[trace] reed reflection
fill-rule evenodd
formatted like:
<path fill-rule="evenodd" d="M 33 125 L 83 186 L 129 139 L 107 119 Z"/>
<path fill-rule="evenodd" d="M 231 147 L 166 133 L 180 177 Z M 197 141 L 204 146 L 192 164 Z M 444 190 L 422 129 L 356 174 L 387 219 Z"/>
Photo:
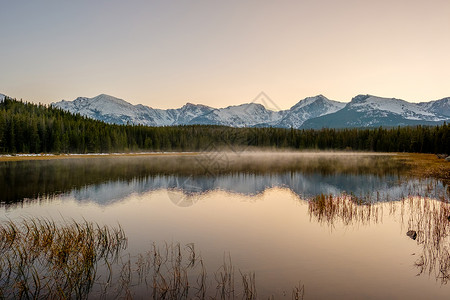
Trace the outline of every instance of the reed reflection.
<path fill-rule="evenodd" d="M 425 274 L 433 275 L 444 284 L 447 284 L 450 279 L 450 205 L 448 200 L 438 201 L 424 198 L 414 197 L 410 197 L 401 202 L 401 212 L 407 221 L 408 231 L 416 233 L 416 243 L 421 246 L 422 251 L 415 263 L 418 270 L 418 275 Z"/>
<path fill-rule="evenodd" d="M 308 210 L 310 219 L 316 222 L 329 225 L 332 229 L 337 222 L 342 222 L 345 226 L 359 224 L 368 225 L 368 224 L 381 222 L 383 217 L 383 205 L 374 205 L 370 202 L 366 202 L 359 198 L 353 195 L 349 195 L 345 194 L 338 196 L 319 194 L 308 201 Z"/>
<path fill-rule="evenodd" d="M 450 203 L 446 197 L 439 200 L 424 197 L 410 196 L 404 198 L 400 201 L 392 202 L 371 202 L 366 199 L 350 195 L 333 196 L 321 194 L 308 200 L 308 210 L 311 221 L 325 224 L 333 230 L 338 223 L 347 226 L 368 225 L 383 222 L 383 217 L 385 213 L 400 220 L 402 226 L 407 229 L 405 234 L 421 247 L 421 252 L 418 259 L 414 263 L 419 275 L 426 274 L 433 276 L 443 284 L 447 284 L 450 279 Z"/>

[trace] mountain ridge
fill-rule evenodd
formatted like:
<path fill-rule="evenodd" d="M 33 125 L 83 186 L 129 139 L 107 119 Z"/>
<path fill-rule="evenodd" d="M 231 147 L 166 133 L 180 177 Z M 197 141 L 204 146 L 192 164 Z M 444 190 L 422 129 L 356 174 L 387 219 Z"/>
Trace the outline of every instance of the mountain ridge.
<path fill-rule="evenodd" d="M 450 101 L 445 98 L 431 102 L 413 103 L 404 100 L 393 98 L 384 98 L 371 95 L 357 95 L 340 110 L 336 112 L 307 120 L 302 126 L 302 128 L 314 129 L 327 128 L 342 128 L 365 127 L 377 127 L 382 126 L 386 127 L 420 125 L 436 125 L 450 120 L 450 117 L 440 113 L 432 112 L 431 108 L 441 107 L 441 109 L 450 109 Z M 429 104 L 428 110 L 424 103 Z"/>
<path fill-rule="evenodd" d="M 93 98 L 79 97 L 72 101 L 61 100 L 50 105 L 74 113 L 78 113 L 82 115 L 110 123 L 121 124 L 139 124 L 151 126 L 206 124 L 223 125 L 235 127 L 270 126 L 288 128 L 292 127 L 297 128 L 307 119 L 334 112 L 343 107 L 345 103 L 329 99 L 322 95 L 305 98 L 287 110 L 273 111 L 258 103 L 247 103 L 219 108 L 215 108 L 201 104 L 187 103 L 180 108 L 172 109 L 157 109 L 140 104 L 134 105 L 123 100 L 105 94 L 101 94 Z"/>
<path fill-rule="evenodd" d="M 429 125 L 439 124 L 450 119 L 450 97 L 427 102 L 413 103 L 401 99 L 381 97 L 361 94 L 354 97 L 347 103 L 329 99 L 322 95 L 304 98 L 287 110 L 273 111 L 258 103 L 246 103 L 220 108 L 216 108 L 201 104 L 195 104 L 188 102 L 180 108 L 170 109 L 158 109 L 140 104 L 134 105 L 124 100 L 105 94 L 101 94 L 93 98 L 79 97 L 72 101 L 63 100 L 51 104 L 52 106 L 109 123 L 120 124 L 138 124 L 150 126 L 167 126 L 200 124 L 207 125 L 222 125 L 234 127 L 258 127 L 303 128 L 322 128 L 331 127 L 335 128 L 356 127 L 400 126 L 424 124 Z"/>

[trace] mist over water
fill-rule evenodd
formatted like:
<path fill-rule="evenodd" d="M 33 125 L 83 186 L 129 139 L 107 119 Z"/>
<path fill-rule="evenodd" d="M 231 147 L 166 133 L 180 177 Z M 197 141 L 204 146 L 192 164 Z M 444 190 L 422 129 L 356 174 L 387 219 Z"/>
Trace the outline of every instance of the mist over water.
<path fill-rule="evenodd" d="M 322 193 L 334 193 L 344 192 L 362 195 L 375 189 L 392 187 L 399 178 L 408 172 L 405 166 L 387 155 L 360 153 L 341 153 L 245 152 L 216 152 L 193 155 L 112 157 L 85 158 L 35 161 L 0 162 L 0 195 L 1 203 L 6 204 L 35 198 L 73 192 L 76 198 L 89 200 L 98 199 L 101 203 L 111 202 L 128 193 L 164 189 L 179 189 L 189 194 L 206 192 L 210 190 L 221 189 L 244 194 L 255 194 L 274 186 L 289 188 L 301 196 L 311 196 Z"/>

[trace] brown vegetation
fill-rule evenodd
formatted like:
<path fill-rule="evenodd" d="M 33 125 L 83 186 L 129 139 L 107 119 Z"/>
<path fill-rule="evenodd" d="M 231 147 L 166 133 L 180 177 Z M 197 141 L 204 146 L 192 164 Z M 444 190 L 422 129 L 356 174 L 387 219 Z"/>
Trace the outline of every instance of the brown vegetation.
<path fill-rule="evenodd" d="M 402 162 L 407 165 L 409 169 L 408 174 L 415 177 L 426 178 L 434 178 L 442 181 L 445 185 L 450 186 L 450 163 L 444 159 L 439 159 L 436 155 L 432 154 L 410 153 L 400 153 L 393 158 Z"/>

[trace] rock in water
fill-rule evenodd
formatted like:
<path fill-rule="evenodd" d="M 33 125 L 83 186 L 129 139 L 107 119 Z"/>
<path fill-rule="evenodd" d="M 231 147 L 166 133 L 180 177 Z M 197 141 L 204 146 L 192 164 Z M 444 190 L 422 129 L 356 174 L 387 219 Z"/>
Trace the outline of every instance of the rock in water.
<path fill-rule="evenodd" d="M 417 232 L 413 230 L 409 230 L 406 234 L 407 236 L 414 240 L 416 240 L 417 236 Z"/>

